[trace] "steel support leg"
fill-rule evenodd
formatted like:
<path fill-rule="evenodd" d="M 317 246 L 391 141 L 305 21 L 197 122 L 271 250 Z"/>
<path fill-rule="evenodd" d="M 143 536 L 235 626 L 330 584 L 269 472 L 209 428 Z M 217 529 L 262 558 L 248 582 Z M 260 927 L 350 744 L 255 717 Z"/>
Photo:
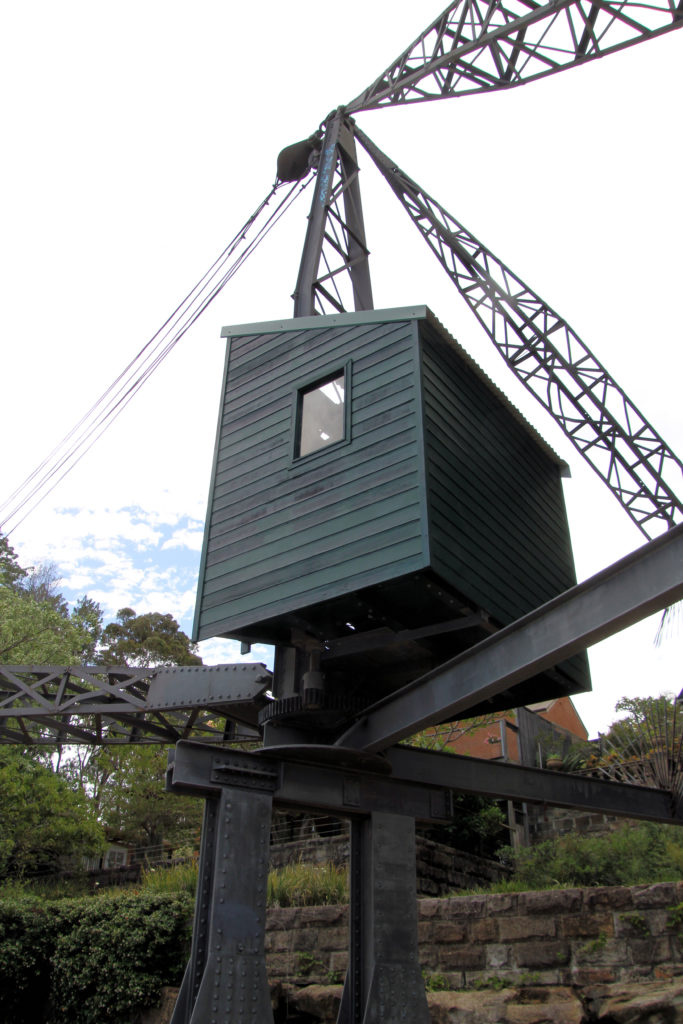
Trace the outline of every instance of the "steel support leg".
<path fill-rule="evenodd" d="M 373 813 L 352 823 L 350 887 L 350 960 L 337 1024 L 428 1024 L 430 1020 L 424 985 L 418 961 L 414 819 L 405 816 L 387 813 Z"/>
<path fill-rule="evenodd" d="M 191 958 L 181 988 L 171 1024 L 262 1024 L 273 1019 L 266 973 L 264 948 L 272 791 L 226 785 L 217 797 L 207 798 L 203 834 Z"/>

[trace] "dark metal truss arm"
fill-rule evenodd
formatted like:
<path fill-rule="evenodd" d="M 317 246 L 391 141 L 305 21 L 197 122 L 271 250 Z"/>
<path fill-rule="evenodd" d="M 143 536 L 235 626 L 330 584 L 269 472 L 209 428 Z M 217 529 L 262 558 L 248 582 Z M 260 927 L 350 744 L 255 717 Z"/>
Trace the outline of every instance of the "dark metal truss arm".
<path fill-rule="evenodd" d="M 447 8 L 379 77 L 374 83 L 346 107 L 349 113 L 381 107 L 457 96 L 514 87 L 605 55 L 679 27 L 683 24 L 683 9 L 671 0 L 659 0 L 646 4 L 629 0 L 614 3 L 607 0 L 558 0 L 539 4 L 529 0 L 459 0 Z"/>
<path fill-rule="evenodd" d="M 554 599 L 371 707 L 335 741 L 339 747 L 350 747 L 368 752 L 379 752 L 425 728 L 452 719 L 465 717 L 468 709 L 553 666 L 570 656 L 634 623 L 683 597 L 683 528 L 681 524 L 608 568 Z"/>
<path fill-rule="evenodd" d="M 373 308 L 372 295 L 354 139 L 342 112 L 338 110 L 328 122 L 319 157 L 314 193 L 294 297 L 294 317 Z"/>
<path fill-rule="evenodd" d="M 554 418 L 571 442 L 604 481 L 645 536 L 652 537 L 683 519 L 683 504 L 677 495 L 683 481 L 683 464 L 564 319 L 545 302 L 436 201 L 396 166 L 358 127 L 355 136 L 370 155 L 473 313 L 515 375 Z"/>
<path fill-rule="evenodd" d="M 225 740 L 233 722 L 256 728 L 258 711 L 267 701 L 266 692 L 271 684 L 271 673 L 261 664 L 237 664 L 208 667 L 185 667 L 148 669 L 95 666 L 84 667 L 0 665 L 0 742 L 26 745 L 160 743 L 172 743 L 188 738 L 218 741 Z"/>

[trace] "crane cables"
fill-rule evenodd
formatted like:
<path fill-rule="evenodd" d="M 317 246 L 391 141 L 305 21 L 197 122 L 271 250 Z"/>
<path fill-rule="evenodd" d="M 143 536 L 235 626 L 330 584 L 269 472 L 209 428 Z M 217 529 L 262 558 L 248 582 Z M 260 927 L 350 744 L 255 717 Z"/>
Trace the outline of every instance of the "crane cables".
<path fill-rule="evenodd" d="M 23 482 L 0 506 L 0 529 L 8 535 L 15 530 L 87 453 L 99 438 L 115 420 L 176 345 L 252 254 L 314 177 L 309 176 L 302 181 L 295 182 L 268 216 L 251 241 L 247 243 L 247 234 L 252 230 L 283 183 L 276 181 L 271 190 L 241 227 L 220 255 L 166 320 L 84 415 Z"/>

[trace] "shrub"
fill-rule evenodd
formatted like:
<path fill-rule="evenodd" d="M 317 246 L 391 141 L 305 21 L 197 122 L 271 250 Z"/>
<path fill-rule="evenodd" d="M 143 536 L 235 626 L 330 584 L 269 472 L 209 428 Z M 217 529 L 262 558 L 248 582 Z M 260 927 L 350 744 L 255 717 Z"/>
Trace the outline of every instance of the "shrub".
<path fill-rule="evenodd" d="M 683 851 L 680 838 L 674 827 L 647 823 L 636 825 L 624 825 L 605 836 L 596 836 L 571 834 L 518 851 L 513 858 L 514 870 L 513 883 L 530 889 L 562 886 L 630 885 L 662 881 L 674 881 L 683 878 Z"/>
<path fill-rule="evenodd" d="M 34 898 L 0 902 L 0 1023 L 5 1024 L 34 1024 L 43 1020 L 53 1024 L 90 1024 L 94 1021 L 127 1024 L 142 1010 L 157 1003 L 163 984 L 179 984 L 188 955 L 193 901 L 185 894 L 168 895 L 143 893 L 41 902 Z"/>
<path fill-rule="evenodd" d="M 21 895 L 11 900 L 0 900 L 0 1021 L 4 1024 L 33 1024 L 44 1019 L 44 1011 L 49 999 L 50 981 L 50 959 L 54 946 L 53 918 L 47 907 L 37 899 Z"/>

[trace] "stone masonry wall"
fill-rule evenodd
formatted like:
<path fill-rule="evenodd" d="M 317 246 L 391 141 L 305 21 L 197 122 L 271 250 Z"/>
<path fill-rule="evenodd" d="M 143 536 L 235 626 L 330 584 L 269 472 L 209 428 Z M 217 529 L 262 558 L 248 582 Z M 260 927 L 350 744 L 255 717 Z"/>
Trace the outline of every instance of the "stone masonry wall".
<path fill-rule="evenodd" d="M 418 894 L 424 896 L 440 896 L 457 890 L 483 888 L 509 876 L 510 870 L 496 862 L 471 855 L 418 835 L 416 841 Z M 340 865 L 348 862 L 350 851 L 350 839 L 348 834 L 331 837 L 313 837 L 287 842 L 280 842 L 271 846 L 270 863 L 273 868 L 300 861 L 317 864 L 329 862 Z"/>
<path fill-rule="evenodd" d="M 683 912 L 680 924 L 675 909 L 683 902 L 683 882 L 650 885 L 456 897 L 448 899 L 424 899 L 419 901 L 420 960 L 429 986 L 457 989 L 515 985 L 584 986 L 664 980 L 683 973 Z M 331 907 L 278 909 L 269 910 L 266 941 L 268 971 L 271 981 L 294 985 L 339 983 L 347 966 L 347 907 Z"/>
<path fill-rule="evenodd" d="M 529 839 L 532 844 L 570 834 L 578 833 L 584 835 L 604 835 L 624 824 L 624 819 L 604 814 L 575 810 L 577 809 L 528 805 L 528 823 Z"/>

